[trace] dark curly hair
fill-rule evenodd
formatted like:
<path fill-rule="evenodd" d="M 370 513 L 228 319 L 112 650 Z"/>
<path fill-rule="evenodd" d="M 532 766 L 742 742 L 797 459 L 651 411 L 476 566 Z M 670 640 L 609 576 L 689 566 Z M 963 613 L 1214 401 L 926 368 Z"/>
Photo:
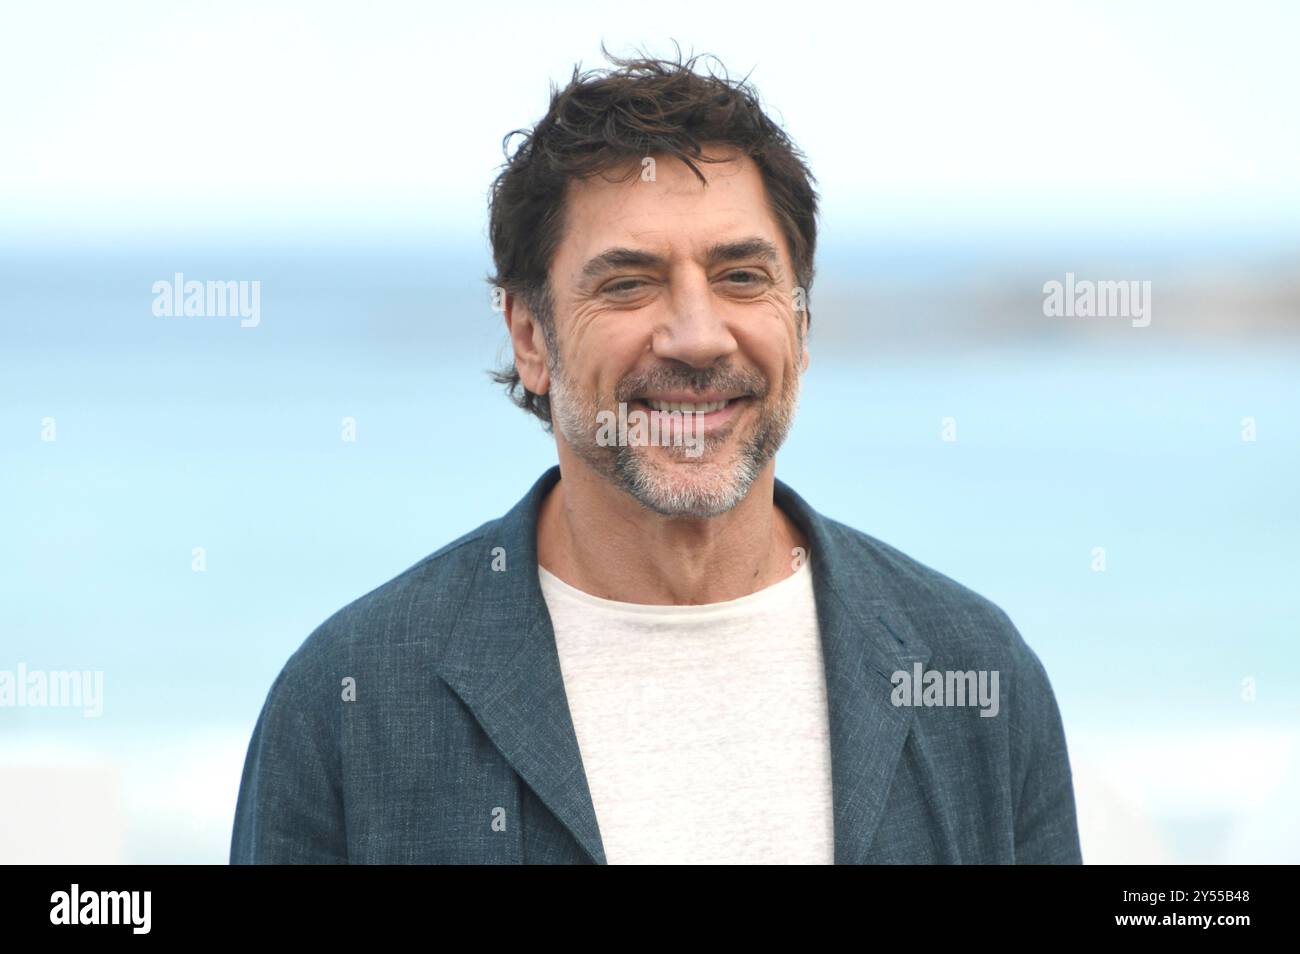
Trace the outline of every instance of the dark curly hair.
<path fill-rule="evenodd" d="M 486 279 L 498 292 L 519 297 L 537 318 L 552 355 L 556 350 L 549 267 L 563 234 L 565 194 L 570 180 L 592 177 L 624 163 L 657 154 L 680 158 L 707 187 L 707 181 L 694 162 L 725 161 L 701 155 L 704 144 L 727 144 L 753 159 L 761 173 L 772 211 L 782 231 L 794 265 L 796 285 L 804 289 L 805 303 L 813 282 L 818 198 L 805 158 L 781 128 L 765 115 L 755 90 L 744 80 L 694 72 L 698 54 L 682 62 L 680 46 L 675 61 L 644 56 L 623 59 L 609 54 L 602 43 L 602 54 L 619 69 L 582 72 L 576 65 L 570 83 L 561 91 L 552 84 L 550 109 L 531 130 L 515 129 L 502 138 L 506 161 L 490 189 L 489 232 L 496 272 Z M 490 372 L 494 381 L 505 386 L 513 402 L 551 426 L 550 399 L 527 390 L 512 360 L 507 367 Z M 519 134 L 524 138 L 512 155 L 509 142 Z"/>

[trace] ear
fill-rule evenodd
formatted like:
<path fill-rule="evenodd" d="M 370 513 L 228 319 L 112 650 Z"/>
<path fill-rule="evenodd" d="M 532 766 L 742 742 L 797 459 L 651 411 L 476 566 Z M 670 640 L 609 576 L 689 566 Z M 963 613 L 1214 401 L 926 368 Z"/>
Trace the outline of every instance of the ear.
<path fill-rule="evenodd" d="M 549 367 L 545 335 L 540 325 L 525 303 L 514 293 L 508 293 L 505 302 L 505 321 L 512 344 L 515 367 L 524 386 L 534 394 L 543 395 L 549 391 Z"/>

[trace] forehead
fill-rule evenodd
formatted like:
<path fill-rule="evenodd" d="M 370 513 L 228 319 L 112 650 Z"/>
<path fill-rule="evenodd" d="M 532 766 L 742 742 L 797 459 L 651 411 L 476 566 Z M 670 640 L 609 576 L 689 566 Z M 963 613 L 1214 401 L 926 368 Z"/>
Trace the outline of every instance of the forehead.
<path fill-rule="evenodd" d="M 766 188 L 757 165 L 747 156 L 735 150 L 709 149 L 704 155 L 726 159 L 722 162 L 695 162 L 708 187 L 679 159 L 669 156 L 654 156 L 654 180 L 646 179 L 641 161 L 631 160 L 602 174 L 570 183 L 566 197 L 563 236 L 555 258 L 556 270 L 572 279 L 585 260 L 612 245 L 642 248 L 674 256 L 693 255 L 726 240 L 754 236 L 766 238 L 785 254 L 786 247 L 776 218 L 770 210 Z"/>

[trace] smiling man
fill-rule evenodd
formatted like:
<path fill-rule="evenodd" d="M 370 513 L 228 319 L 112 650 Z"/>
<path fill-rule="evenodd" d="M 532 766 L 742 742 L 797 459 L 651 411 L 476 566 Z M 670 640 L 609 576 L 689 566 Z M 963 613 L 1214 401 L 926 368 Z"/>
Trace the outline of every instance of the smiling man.
<path fill-rule="evenodd" d="M 511 155 L 493 187 L 490 234 L 514 361 L 497 375 L 517 403 L 554 432 L 558 461 L 510 512 L 455 541 L 327 620 L 290 659 L 273 685 L 249 745 L 232 842 L 232 862 L 819 863 L 1076 863 L 1081 860 L 1068 755 L 1057 705 L 1043 666 L 999 607 L 885 544 L 819 514 L 775 476 L 775 457 L 793 423 L 808 350 L 817 200 L 804 159 L 745 84 L 693 70 L 695 61 L 615 60 L 616 69 L 576 75 Z M 648 426 L 609 429 L 611 415 Z"/>

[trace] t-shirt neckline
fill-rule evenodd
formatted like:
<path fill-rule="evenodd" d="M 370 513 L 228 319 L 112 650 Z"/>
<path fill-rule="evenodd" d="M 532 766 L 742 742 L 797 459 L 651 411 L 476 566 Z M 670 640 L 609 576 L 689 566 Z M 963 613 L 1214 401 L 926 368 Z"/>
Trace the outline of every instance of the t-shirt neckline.
<path fill-rule="evenodd" d="M 788 591 L 801 584 L 809 570 L 805 560 L 789 576 L 754 592 L 731 600 L 702 604 L 647 604 L 612 600 L 589 593 L 568 583 L 538 564 L 539 580 L 544 590 L 604 611 L 638 615 L 651 614 L 689 616 L 709 615 L 753 608 L 785 597 Z"/>

